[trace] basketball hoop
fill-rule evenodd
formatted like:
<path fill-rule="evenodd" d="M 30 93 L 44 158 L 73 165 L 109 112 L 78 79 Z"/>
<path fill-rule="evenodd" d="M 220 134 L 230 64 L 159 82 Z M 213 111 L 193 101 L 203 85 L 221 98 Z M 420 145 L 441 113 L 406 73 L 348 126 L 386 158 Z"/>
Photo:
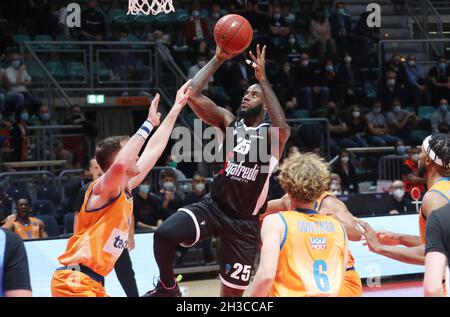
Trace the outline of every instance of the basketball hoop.
<path fill-rule="evenodd" d="M 148 15 L 153 14 L 151 15 L 156 15 L 162 12 L 166 14 L 176 11 L 172 3 L 172 0 L 129 0 L 129 5 L 127 15 L 134 15 L 143 14 Z M 148 2 L 151 1 L 151 4 Z"/>

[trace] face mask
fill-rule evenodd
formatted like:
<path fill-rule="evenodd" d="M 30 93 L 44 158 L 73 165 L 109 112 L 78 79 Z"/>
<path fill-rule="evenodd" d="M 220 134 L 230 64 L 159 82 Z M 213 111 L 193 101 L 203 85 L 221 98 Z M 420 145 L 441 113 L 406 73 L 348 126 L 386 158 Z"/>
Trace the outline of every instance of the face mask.
<path fill-rule="evenodd" d="M 40 116 L 43 121 L 48 121 L 50 118 L 50 113 L 46 112 L 47 113 L 42 113 Z"/>
<path fill-rule="evenodd" d="M 330 72 L 334 70 L 334 69 L 333 65 L 327 65 L 325 69 L 327 70 L 325 71 L 330 71 Z"/>
<path fill-rule="evenodd" d="M 147 194 L 150 190 L 150 185 L 140 185 L 139 188 L 140 192 Z"/>
<path fill-rule="evenodd" d="M 402 199 L 403 198 L 405 193 L 403 189 L 395 189 L 393 192 L 393 196 L 398 199 Z"/>
<path fill-rule="evenodd" d="M 391 88 L 395 86 L 396 82 L 395 79 L 388 79 L 386 83 L 388 87 L 392 87 Z"/>
<path fill-rule="evenodd" d="M 279 20 L 281 17 L 281 13 L 274 13 L 273 16 L 275 20 Z"/>
<path fill-rule="evenodd" d="M 26 121 L 30 118 L 29 117 L 28 113 L 21 113 L 20 115 L 20 119 L 24 121 Z"/>
<path fill-rule="evenodd" d="M 351 63 L 352 59 L 352 58 L 348 56 L 344 58 L 344 61 L 347 63 Z"/>
<path fill-rule="evenodd" d="M 18 69 L 21 65 L 21 60 L 15 60 L 11 62 L 11 64 L 14 68 Z"/>
<path fill-rule="evenodd" d="M 198 10 L 194 10 L 193 12 L 192 10 L 192 15 L 194 18 L 198 18 L 200 15 L 199 11 Z"/>
<path fill-rule="evenodd" d="M 394 106 L 393 108 L 394 112 L 398 112 L 397 113 L 401 111 L 401 106 Z"/>
<path fill-rule="evenodd" d="M 198 192 L 202 192 L 205 188 L 205 184 L 203 183 L 198 183 L 194 185 L 194 189 Z"/>
<path fill-rule="evenodd" d="M 439 66 L 440 68 L 445 69 L 447 66 L 447 64 L 445 63 L 440 63 Z"/>
<path fill-rule="evenodd" d="M 409 66 L 413 67 L 414 66 L 416 62 L 413 60 L 409 60 L 408 63 Z"/>
<path fill-rule="evenodd" d="M 164 189 L 168 191 L 175 191 L 175 184 L 172 182 L 164 182 L 163 185 Z"/>
<path fill-rule="evenodd" d="M 446 112 L 447 110 L 448 105 L 446 104 L 441 104 L 439 108 L 441 110 L 439 111 Z"/>
<path fill-rule="evenodd" d="M 373 108 L 374 113 L 378 113 L 377 114 L 381 113 L 382 109 L 378 107 L 377 108 Z"/>
<path fill-rule="evenodd" d="M 339 8 L 337 11 L 337 13 L 341 15 L 345 15 L 345 9 L 343 8 Z"/>
<path fill-rule="evenodd" d="M 302 59 L 301 64 L 303 67 L 307 67 L 309 63 L 309 61 L 307 60 L 303 60 Z"/>
<path fill-rule="evenodd" d="M 176 168 L 178 163 L 174 161 L 170 161 L 168 164 L 169 168 L 170 167 Z"/>
<path fill-rule="evenodd" d="M 405 154 L 406 150 L 404 145 L 401 145 L 397 147 L 396 150 L 397 155 L 401 155 Z"/>
<path fill-rule="evenodd" d="M 411 157 L 411 158 L 414 162 L 418 162 L 420 155 L 416 153 L 417 154 L 413 154 Z"/>
<path fill-rule="evenodd" d="M 352 111 L 352 116 L 355 118 L 359 118 L 360 116 L 360 112 L 358 111 L 354 111 L 353 113 Z"/>
<path fill-rule="evenodd" d="M 201 68 L 205 66 L 206 64 L 206 62 L 202 60 L 198 62 L 198 66 Z"/>
<path fill-rule="evenodd" d="M 341 157 L 341 161 L 346 164 L 347 163 L 349 162 L 349 157 L 345 156 L 346 157 Z"/>
<path fill-rule="evenodd" d="M 220 13 L 216 12 L 214 12 L 213 14 L 212 12 L 212 16 L 215 20 L 216 19 L 220 18 Z"/>
<path fill-rule="evenodd" d="M 333 195 L 338 196 L 342 195 L 342 192 L 338 190 L 335 190 L 331 192 Z"/>
<path fill-rule="evenodd" d="M 295 44 L 296 41 L 295 38 L 289 38 L 289 43 L 291 44 Z"/>
<path fill-rule="evenodd" d="M 261 103 L 260 105 L 252 108 L 245 111 L 244 111 L 240 109 L 239 112 L 239 117 L 243 118 L 248 117 L 258 117 L 261 113 L 263 106 Z"/>

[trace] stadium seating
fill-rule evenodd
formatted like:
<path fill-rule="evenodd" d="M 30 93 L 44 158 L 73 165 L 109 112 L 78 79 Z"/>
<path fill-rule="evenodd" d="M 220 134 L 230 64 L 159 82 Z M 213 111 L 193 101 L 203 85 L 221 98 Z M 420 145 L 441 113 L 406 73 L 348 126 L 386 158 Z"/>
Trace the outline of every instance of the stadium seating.
<path fill-rule="evenodd" d="M 52 202 L 57 208 L 60 206 L 61 202 L 61 198 L 59 194 L 55 185 L 51 184 L 47 184 L 43 185 L 38 185 L 36 189 L 36 199 L 41 200 L 48 200 Z"/>
<path fill-rule="evenodd" d="M 57 215 L 57 211 L 54 204 L 51 200 L 41 199 L 37 200 L 35 200 L 32 205 L 32 210 L 34 214 L 39 215 L 50 215 L 55 216 Z"/>
<path fill-rule="evenodd" d="M 58 225 L 56 220 L 54 216 L 50 215 L 37 215 L 36 218 L 37 218 L 44 222 L 45 226 L 45 229 L 49 237 L 58 237 L 61 233 Z"/>

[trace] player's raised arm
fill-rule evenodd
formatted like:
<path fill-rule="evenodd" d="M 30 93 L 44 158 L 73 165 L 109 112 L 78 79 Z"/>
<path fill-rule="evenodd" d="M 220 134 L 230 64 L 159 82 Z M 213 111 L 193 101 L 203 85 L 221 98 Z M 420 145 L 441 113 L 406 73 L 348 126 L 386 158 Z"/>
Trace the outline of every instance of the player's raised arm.
<path fill-rule="evenodd" d="M 224 108 L 218 106 L 209 98 L 202 94 L 202 89 L 209 81 L 213 75 L 226 60 L 232 58 L 233 56 L 224 52 L 217 46 L 216 54 L 194 77 L 191 84 L 192 92 L 188 100 L 188 104 L 198 117 L 210 125 L 219 128 L 224 132 L 229 125 L 235 118 L 233 114 Z"/>
<path fill-rule="evenodd" d="M 250 50 L 249 54 L 253 62 L 247 61 L 255 69 L 255 76 L 261 87 L 265 103 L 271 122 L 271 133 L 274 133 L 274 129 L 278 129 L 279 153 L 271 153 L 279 158 L 280 158 L 286 143 L 290 135 L 290 128 L 287 123 L 283 110 L 267 78 L 265 70 L 265 56 L 266 46 L 264 46 L 261 51 L 258 43 L 256 50 L 256 58 Z"/>
<path fill-rule="evenodd" d="M 140 172 L 137 176 L 133 177 L 129 182 L 129 188 L 133 189 L 140 185 L 143 180 L 154 166 L 166 147 L 176 121 L 179 114 L 185 105 L 190 95 L 192 90 L 189 86 L 191 84 L 191 80 L 189 80 L 178 90 L 175 102 L 166 118 L 164 120 L 161 125 L 148 142 L 143 153 L 137 162 L 137 166 Z M 159 93 L 153 101 L 150 111 L 153 111 L 152 117 L 156 115 L 157 107 L 159 100 Z"/>
<path fill-rule="evenodd" d="M 156 112 L 157 103 L 152 103 L 147 119 L 140 128 L 128 141 L 122 148 L 116 156 L 112 164 L 93 187 L 93 194 L 98 195 L 114 197 L 118 195 L 121 188 L 127 187 L 130 178 L 139 174 L 139 170 L 137 170 L 136 163 L 138 155 L 147 138 L 150 134 L 153 128 L 159 125 L 160 121 L 160 114 Z"/>
<path fill-rule="evenodd" d="M 285 225 L 280 217 L 274 214 L 269 216 L 264 220 L 261 231 L 262 248 L 261 249 L 260 263 L 249 293 L 251 297 L 266 297 L 269 293 L 276 275 L 280 250 L 280 246 L 283 239 L 283 235 L 285 230 Z"/>

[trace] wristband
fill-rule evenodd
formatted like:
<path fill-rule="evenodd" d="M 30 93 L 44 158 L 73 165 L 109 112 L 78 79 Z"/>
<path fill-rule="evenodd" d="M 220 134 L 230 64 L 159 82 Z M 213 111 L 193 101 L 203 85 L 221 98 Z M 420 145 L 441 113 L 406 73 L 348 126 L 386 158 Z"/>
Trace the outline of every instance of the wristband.
<path fill-rule="evenodd" d="M 146 120 L 136 133 L 141 136 L 146 140 L 150 134 L 153 128 L 153 126 L 150 121 Z"/>

